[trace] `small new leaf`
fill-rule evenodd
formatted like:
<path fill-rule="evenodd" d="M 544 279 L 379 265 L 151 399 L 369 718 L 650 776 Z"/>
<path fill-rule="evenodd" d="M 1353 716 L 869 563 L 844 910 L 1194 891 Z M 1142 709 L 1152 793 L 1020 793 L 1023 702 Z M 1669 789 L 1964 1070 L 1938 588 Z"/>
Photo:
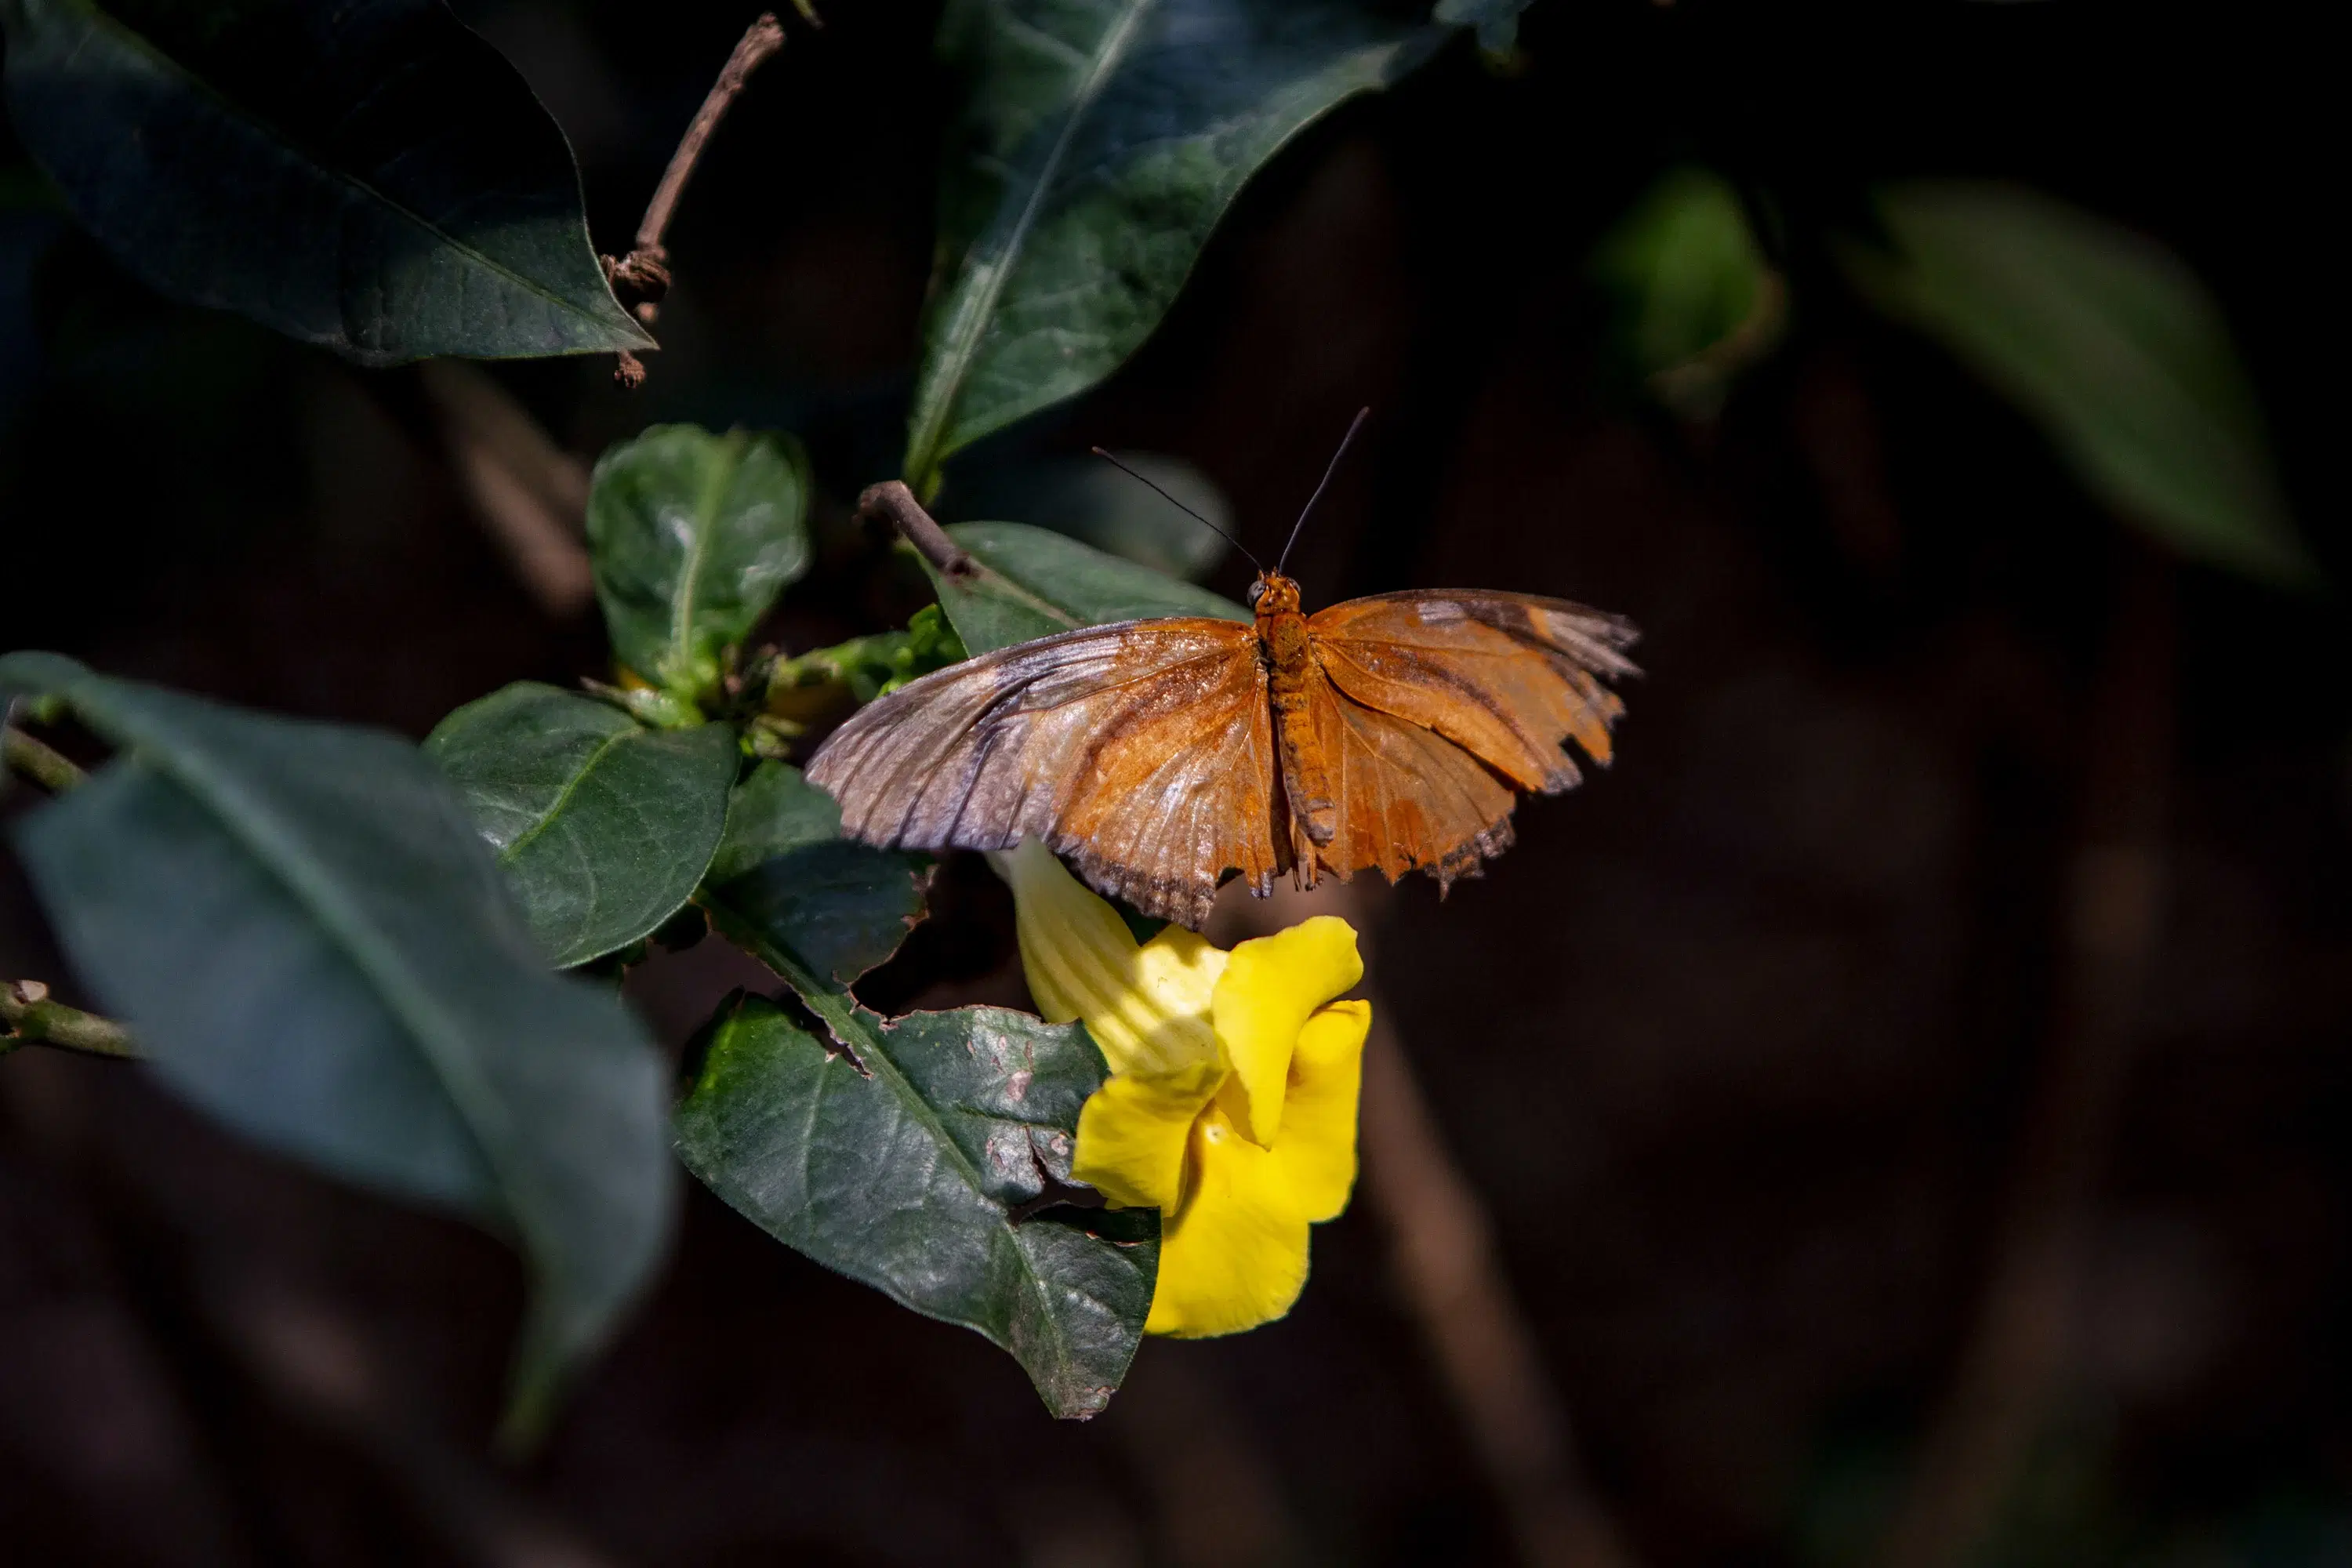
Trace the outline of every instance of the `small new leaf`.
<path fill-rule="evenodd" d="M 656 426 L 608 450 L 594 468 L 587 521 L 598 595 L 619 662 L 687 702 L 703 700 L 719 682 L 721 651 L 747 638 L 784 587 L 806 572 L 811 553 L 804 524 L 809 486 L 804 456 L 789 437 L 737 431 L 719 436 L 691 426 Z"/>

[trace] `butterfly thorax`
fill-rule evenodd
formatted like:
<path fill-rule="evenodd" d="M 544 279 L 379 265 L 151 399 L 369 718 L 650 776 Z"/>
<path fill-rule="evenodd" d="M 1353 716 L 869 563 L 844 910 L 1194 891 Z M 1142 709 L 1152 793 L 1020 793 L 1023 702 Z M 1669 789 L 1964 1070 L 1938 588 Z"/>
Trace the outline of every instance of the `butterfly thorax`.
<path fill-rule="evenodd" d="M 1338 817 L 1324 747 L 1313 721 L 1316 683 L 1323 680 L 1302 614 L 1297 584 L 1288 578 L 1268 573 L 1254 584 L 1255 625 L 1267 672 L 1268 694 L 1281 761 L 1281 782 L 1292 818 L 1314 844 L 1329 844 L 1337 830 Z"/>

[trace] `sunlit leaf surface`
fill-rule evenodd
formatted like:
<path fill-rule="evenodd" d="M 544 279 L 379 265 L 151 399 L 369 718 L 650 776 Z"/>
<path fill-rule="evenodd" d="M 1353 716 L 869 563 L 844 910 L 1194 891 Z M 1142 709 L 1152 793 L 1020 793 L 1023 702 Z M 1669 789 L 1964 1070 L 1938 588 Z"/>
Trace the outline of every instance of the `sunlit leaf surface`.
<path fill-rule="evenodd" d="M 748 637 L 784 587 L 805 573 L 810 560 L 805 520 L 809 488 L 804 457 L 789 438 L 736 431 L 719 436 L 691 426 L 657 426 L 608 450 L 595 467 L 587 519 L 598 595 L 619 661 L 648 679 L 690 699 L 707 693 L 719 678 L 720 651 Z"/>
<path fill-rule="evenodd" d="M 1014 1355 L 1055 1415 L 1086 1416 L 1101 1410 L 1127 1372 L 1150 1306 L 1159 1250 L 1156 1212 L 1029 1206 L 1066 1179 L 1078 1109 L 1106 1071 L 1082 1026 L 1055 1026 L 1005 1008 L 971 1007 L 886 1022 L 814 978 L 790 954 L 769 955 L 847 1053 L 811 1035 L 774 1003 L 742 998 L 722 1013 L 677 1120 L 678 1151 L 687 1166 L 724 1200 L 785 1244 L 926 1315 L 973 1329 Z"/>
<path fill-rule="evenodd" d="M 1397 22 L 1351 0 L 951 0 L 940 26 L 940 56 L 964 88 L 941 192 L 940 250 L 945 270 L 929 309 L 904 473 L 919 493 L 929 489 L 939 465 L 960 447 L 1099 382 L 1150 335 L 1177 294 L 1218 220 L 1249 177 L 1302 128 L 1351 95 L 1388 85 L 1417 64 L 1447 35 L 1442 27 Z"/>
<path fill-rule="evenodd" d="M 651 731 L 607 703 L 528 681 L 512 685 L 452 712 L 425 742 L 425 750 L 457 784 L 502 866 L 533 930 L 553 963 L 564 968 L 611 953 L 647 935 L 688 902 L 718 847 L 740 755 L 732 728 L 713 723 L 684 731 Z"/>

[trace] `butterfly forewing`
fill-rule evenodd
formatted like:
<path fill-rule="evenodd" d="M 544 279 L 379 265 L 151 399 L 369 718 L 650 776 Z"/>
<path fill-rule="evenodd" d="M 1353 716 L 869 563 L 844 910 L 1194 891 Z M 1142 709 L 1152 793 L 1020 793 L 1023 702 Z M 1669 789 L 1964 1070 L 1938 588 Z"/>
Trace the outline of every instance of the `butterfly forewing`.
<path fill-rule="evenodd" d="M 1198 925 L 1225 869 L 1237 869 L 1261 890 L 1287 865 L 1272 837 L 1274 770 L 1264 669 L 1252 627 L 1234 621 L 1185 617 L 1102 626 L 999 650 L 927 677 L 859 711 L 818 753 L 808 775 L 842 805 L 844 832 L 874 844 L 916 847 L 1005 848 L 1030 836 L 1071 857 L 1087 880 L 1149 912 Z"/>
<path fill-rule="evenodd" d="M 1605 764 L 1611 757 L 1610 726 L 1623 713 L 1622 702 L 1598 678 L 1633 674 L 1635 668 L 1622 652 L 1636 637 L 1630 623 L 1567 601 L 1486 591 L 1422 591 L 1371 596 L 1332 605 L 1308 618 L 1307 634 L 1325 672 L 1339 689 L 1359 702 L 1426 728 L 1468 750 L 1520 788 L 1556 793 L 1575 784 L 1580 775 L 1562 744 L 1571 738 L 1595 761 Z"/>

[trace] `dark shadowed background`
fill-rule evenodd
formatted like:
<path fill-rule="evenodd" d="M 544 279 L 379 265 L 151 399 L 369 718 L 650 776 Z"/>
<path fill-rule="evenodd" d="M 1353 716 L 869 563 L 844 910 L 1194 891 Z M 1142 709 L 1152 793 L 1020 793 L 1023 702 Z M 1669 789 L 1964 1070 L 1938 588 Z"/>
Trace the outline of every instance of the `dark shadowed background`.
<path fill-rule="evenodd" d="M 1472 584 L 1563 595 L 1630 615 L 1645 632 L 1617 764 L 1572 796 L 1523 805 L 1517 848 L 1444 901 L 1421 880 L 1369 904 L 1373 981 L 1493 1237 L 1595 1495 L 1641 1563 L 1835 1565 L 1870 1562 L 1931 1443 L 1976 1401 L 2021 1406 L 1976 1562 L 2221 1565 L 2352 1563 L 2352 629 L 2333 590 L 2285 595 L 2166 556 L 2091 500 L 2035 428 L 1934 346 L 1863 309 L 1811 237 L 1892 175 L 1986 175 L 2031 183 L 2168 241 L 2214 289 L 2252 369 L 2306 544 L 2335 580 L 2352 572 L 2340 452 L 2341 297 L 2320 45 L 2092 6 L 1957 5 L 1880 13 L 1543 0 L 1506 76 L 1469 47 L 1318 124 L 1248 189 L 1157 337 L 1107 386 L 958 460 L 940 512 L 1056 523 L 1043 478 L 1097 443 L 1193 463 L 1270 553 L 1359 404 L 1376 417 L 1293 562 L 1311 605 L 1383 588 Z M 1150 1343 L 1107 1415 L 1057 1426 L 1005 1356 L 824 1272 L 692 1188 L 676 1259 L 534 1460 L 505 1468 L 487 1455 L 522 1281 L 514 1258 L 467 1227 L 368 1198 L 240 1143 L 120 1065 L 29 1050 L 0 1061 L 0 1559 L 32 1563 L 932 1564 L 1412 1564 L 1513 1561 L 1495 1485 L 1394 1283 L 1389 1239 L 1365 1204 L 1317 1233 L 1311 1285 L 1287 1321 L 1228 1342 Z M 0 640 L 270 709 L 425 731 L 446 710 L 509 680 L 602 674 L 593 608 L 551 616 L 485 527 L 425 374 L 359 371 L 242 322 L 147 296 L 57 217 L 0 215 Z M 927 5 L 835 4 L 754 81 L 691 187 L 669 241 L 679 276 L 643 391 L 617 391 L 602 359 L 499 366 L 496 379 L 582 458 L 657 419 L 797 429 L 816 459 L 821 568 L 790 592 L 775 635 L 807 647 L 904 618 L 850 575 L 856 489 L 894 470 L 914 360 L 940 134 Z M 1664 168 L 1696 159 L 1774 213 L 1794 306 L 1785 338 L 1704 424 L 1670 416 L 1610 374 L 1591 249 Z M 573 141 L 598 245 L 615 251 L 746 13 L 740 6 L 520 0 L 460 7 L 525 73 Z M 951 860 L 932 923 L 865 991 L 879 1005 L 1022 996 L 1004 894 Z M 631 987 L 671 1046 L 755 968 L 714 942 L 647 966 Z M 0 973 L 68 977 L 14 863 L 0 858 Z M 2064 1310 L 2003 1340 L 1984 1316 L 1995 1279 Z M 1969 1346 L 2053 1344 L 2046 1379 Z"/>

